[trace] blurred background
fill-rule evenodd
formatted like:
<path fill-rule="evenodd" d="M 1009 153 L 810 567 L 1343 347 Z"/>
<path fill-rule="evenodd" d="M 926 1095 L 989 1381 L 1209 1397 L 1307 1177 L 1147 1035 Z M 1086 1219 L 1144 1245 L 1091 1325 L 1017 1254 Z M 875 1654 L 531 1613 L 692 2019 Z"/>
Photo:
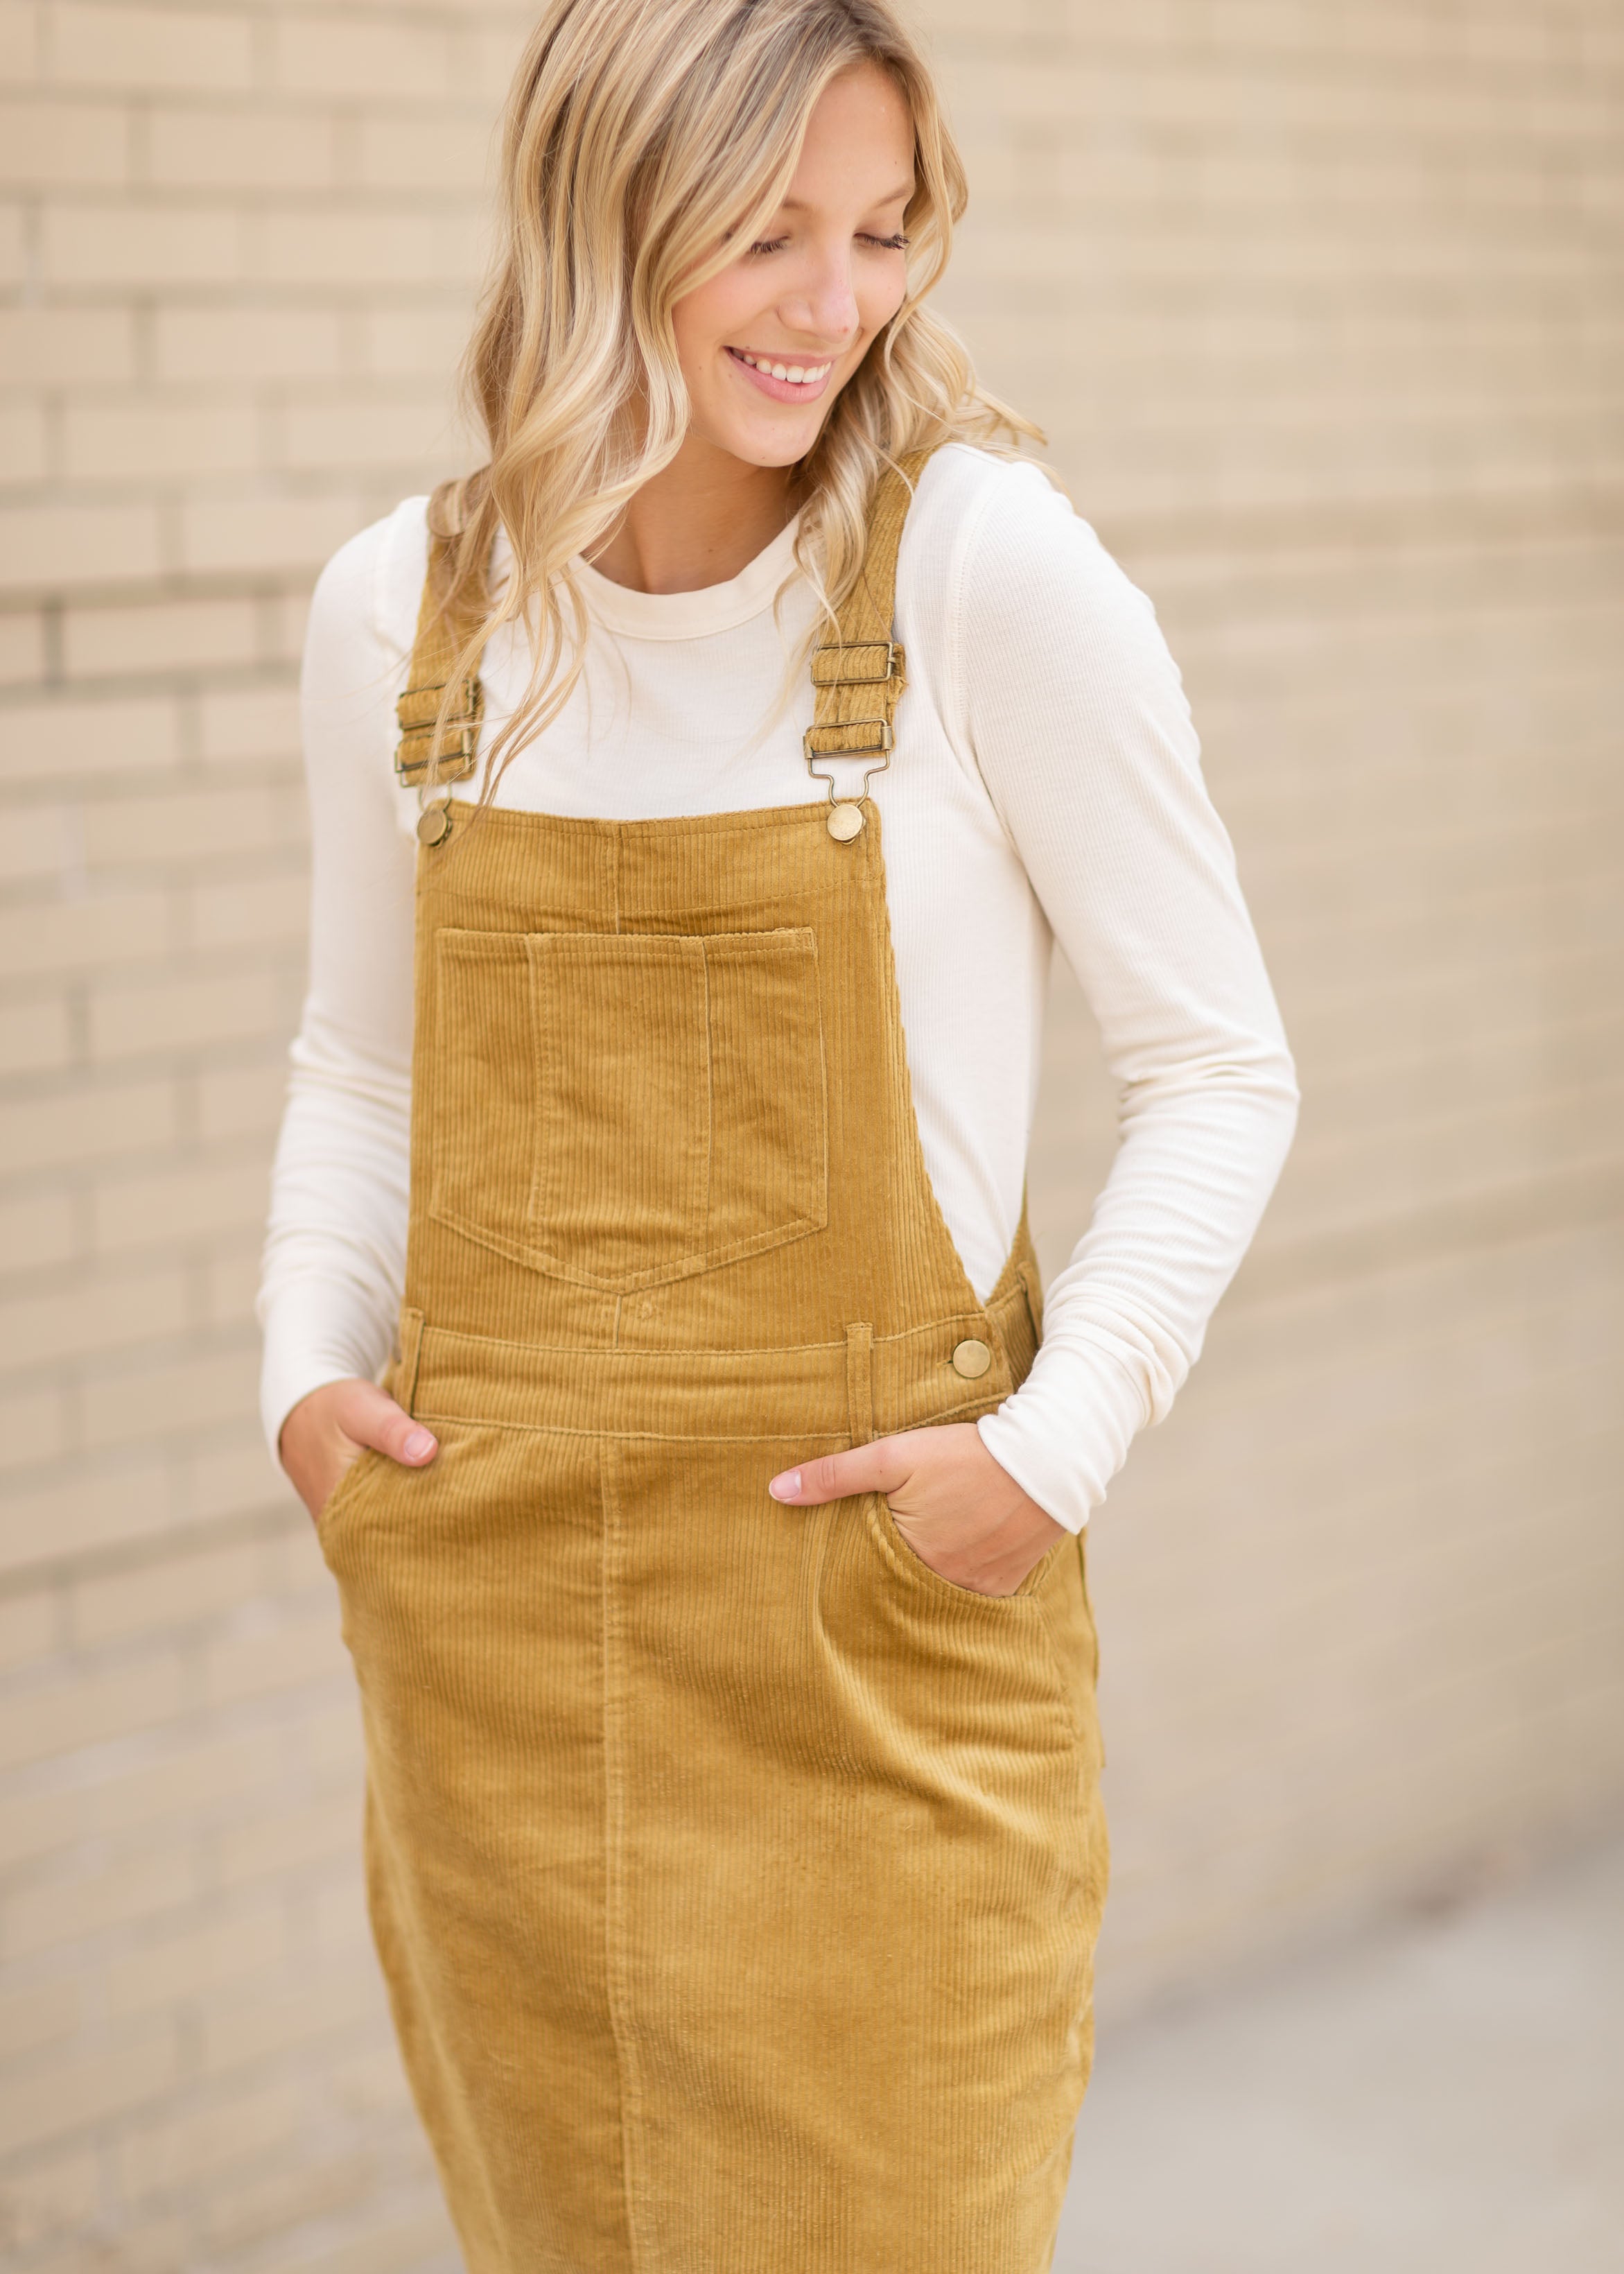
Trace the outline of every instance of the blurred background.
<path fill-rule="evenodd" d="M 1075 503 L 1154 600 L 1184 676 L 1296 1048 L 1307 1103 L 1286 1182 L 1172 1419 L 1142 1442 L 1091 1531 L 1117 1868 L 1102 1958 L 1097 2218 L 1078 2194 L 1059 2263 L 1078 2274 L 1454 2264 L 1369 2218 L 1367 2173 L 1317 2165 L 1295 2123 L 1330 2073 L 1403 2119 L 1538 2067 L 1484 2029 L 1522 2014 L 1580 2097 L 1551 2113 L 1577 2225 L 1532 2202 L 1515 2263 L 1579 2274 L 1624 2263 L 1584 2207 L 1605 2136 L 1588 2053 L 1605 1987 L 1574 1955 L 1616 1939 L 1624 1774 L 1620 1360 L 1624 1357 L 1624 919 L 1618 720 L 1624 698 L 1624 15 L 1605 0 L 937 0 L 928 9 L 974 194 L 944 301 L 993 386 L 1041 422 Z M 304 832 L 294 697 L 304 599 L 322 559 L 357 527 L 471 459 L 448 395 L 478 273 L 492 130 L 527 16 L 493 5 L 0 0 L 0 2254 L 27 2274 L 402 2274 L 454 2263 L 384 2018 L 357 1885 L 358 1728 L 330 1582 L 257 1433 L 252 1297 L 288 1039 L 304 983 Z M 1080 1229 L 1110 1154 L 1113 1114 L 1085 1007 L 1058 973 L 1032 1199 L 1050 1270 Z M 1246 2230 L 1269 2194 L 1341 2210 L 1308 2252 Z M 1263 2078 L 1277 2105 L 1247 2142 L 1212 2127 Z M 1250 2209 L 1220 2183 L 1256 2166 Z"/>

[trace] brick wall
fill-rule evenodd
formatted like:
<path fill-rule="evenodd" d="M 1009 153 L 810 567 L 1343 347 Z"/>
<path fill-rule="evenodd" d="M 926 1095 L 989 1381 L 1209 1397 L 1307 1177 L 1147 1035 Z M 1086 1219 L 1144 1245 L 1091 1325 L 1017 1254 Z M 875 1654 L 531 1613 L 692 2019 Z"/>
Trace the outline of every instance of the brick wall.
<path fill-rule="evenodd" d="M 1156 599 L 1186 674 L 1301 1059 L 1309 1104 L 1281 1200 L 1173 1421 L 1141 1445 L 1094 1531 L 1118 1863 L 1107 1975 L 1118 2003 L 1583 1828 L 1624 1793 L 1615 1399 L 1621 1333 L 1619 784 L 1604 739 L 1620 692 L 1620 142 L 1624 37 L 1605 5 L 1326 0 L 1110 10 L 937 0 L 934 18 L 978 199 L 949 296 L 991 380 L 1046 421 L 1078 502 Z M 303 838 L 291 704 L 303 599 L 320 560 L 350 531 L 459 460 L 445 384 L 467 324 L 491 124 L 523 19 L 491 6 L 0 4 L 0 2250 L 8 2270 L 379 2274 L 451 2263 L 382 2018 L 357 1896 L 356 1719 L 326 1577 L 255 1434 L 251 1296 L 285 1042 L 302 985 Z M 1085 1011 L 1060 984 L 1034 1189 L 1051 1263 L 1085 1214 L 1110 1136 Z"/>

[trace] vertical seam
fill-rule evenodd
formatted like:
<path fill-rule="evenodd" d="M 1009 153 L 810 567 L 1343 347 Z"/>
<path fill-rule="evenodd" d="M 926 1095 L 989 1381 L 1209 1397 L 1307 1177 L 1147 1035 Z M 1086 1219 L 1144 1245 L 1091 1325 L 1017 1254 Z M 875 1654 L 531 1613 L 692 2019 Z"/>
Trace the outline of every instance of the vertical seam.
<path fill-rule="evenodd" d="M 607 2001 L 620 2086 L 622 2174 L 628 2263 L 634 2274 L 646 2263 L 641 2248 L 637 2201 L 640 2086 L 633 2043 L 632 2006 L 625 1928 L 626 1889 L 625 1860 L 626 1800 L 622 1756 L 626 1699 L 620 1644 L 619 1551 L 620 1543 L 620 1505 L 613 1472 L 618 1449 L 609 1441 L 602 1445 L 599 1463 L 602 1531 L 602 1602 L 604 1800 L 605 1809 L 605 1947 Z"/>
<path fill-rule="evenodd" d="M 868 1321 L 850 1323 L 846 1329 L 846 1369 L 849 1433 L 853 1447 L 868 1444 L 873 1439 L 872 1361 L 873 1326 Z"/>

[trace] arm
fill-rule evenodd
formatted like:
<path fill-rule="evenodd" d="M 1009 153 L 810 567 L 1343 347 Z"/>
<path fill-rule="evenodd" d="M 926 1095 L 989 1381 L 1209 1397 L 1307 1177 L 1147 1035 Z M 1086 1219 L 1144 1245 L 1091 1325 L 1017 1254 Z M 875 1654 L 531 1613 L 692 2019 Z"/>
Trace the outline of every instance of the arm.
<path fill-rule="evenodd" d="M 312 602 L 302 686 L 304 738 L 312 829 L 312 887 L 310 986 L 292 1057 L 290 1092 L 275 1159 L 259 1311 L 266 1338 L 260 1402 L 266 1434 L 313 1513 L 364 1444 L 417 1465 L 432 1457 L 433 1441 L 375 1386 L 400 1303 L 407 1223 L 411 1028 L 413 843 L 397 828 L 389 772 L 395 687 L 404 653 L 380 621 L 387 610 L 386 574 L 402 532 L 399 516 L 352 539 L 324 570 Z"/>
<path fill-rule="evenodd" d="M 863 1450 L 889 1465 L 914 1457 L 933 1469 L 929 1489 L 908 1470 L 900 1490 L 914 1509 L 907 1536 L 944 1575 L 974 1586 L 981 1541 L 1014 1525 L 1022 1537 L 992 1575 L 994 1593 L 1065 1528 L 1078 1531 L 1101 1500 L 1138 1429 L 1163 1417 L 1200 1349 L 1207 1320 L 1249 1244 L 1290 1143 L 1297 1099 L 1291 1062 L 1224 832 L 1205 789 L 1188 705 L 1149 605 L 1109 559 L 1087 528 L 1034 471 L 996 484 L 965 550 L 957 599 L 955 734 L 985 785 L 1095 1015 L 1119 1096 L 1119 1148 L 1090 1226 L 1049 1292 L 1043 1345 L 1026 1384 L 975 1429 L 981 1457 L 921 1442 L 959 1432 L 915 1432 Z M 840 1490 L 891 1489 L 868 1474 L 875 1463 L 856 1453 L 833 1457 Z M 808 1489 L 782 1495 L 809 1501 L 835 1495 Z"/>

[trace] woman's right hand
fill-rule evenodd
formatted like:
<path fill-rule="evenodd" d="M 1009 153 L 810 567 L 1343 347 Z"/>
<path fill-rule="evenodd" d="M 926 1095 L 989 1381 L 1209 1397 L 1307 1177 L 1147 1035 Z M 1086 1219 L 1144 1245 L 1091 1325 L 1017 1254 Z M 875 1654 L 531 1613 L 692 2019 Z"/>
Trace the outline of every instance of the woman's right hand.
<path fill-rule="evenodd" d="M 408 1468 L 422 1468 L 432 1460 L 439 1449 L 435 1437 L 375 1383 L 358 1377 L 332 1382 L 310 1393 L 289 1411 L 280 1433 L 278 1449 L 282 1464 L 313 1519 L 317 1519 L 345 1472 L 365 1449 L 372 1449 Z"/>

